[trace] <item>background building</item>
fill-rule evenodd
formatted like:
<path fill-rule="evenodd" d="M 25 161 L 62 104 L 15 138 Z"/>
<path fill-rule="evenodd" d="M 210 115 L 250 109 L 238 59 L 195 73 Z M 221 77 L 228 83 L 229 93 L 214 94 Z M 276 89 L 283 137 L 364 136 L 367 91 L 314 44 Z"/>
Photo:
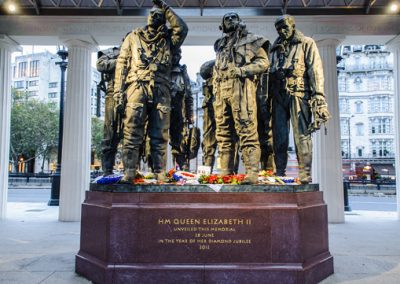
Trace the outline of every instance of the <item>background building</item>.
<path fill-rule="evenodd" d="M 12 62 L 12 86 L 19 91 L 26 91 L 31 97 L 39 100 L 59 102 L 60 94 L 60 87 L 61 73 L 60 68 L 56 63 L 62 60 L 55 54 L 53 54 L 48 51 L 44 51 L 46 52 L 34 53 L 20 56 L 16 56 L 14 62 Z M 91 94 L 90 92 L 92 116 L 96 116 L 96 112 L 98 103 L 97 96 L 97 85 L 101 79 L 100 73 L 96 69 L 92 67 Z M 104 117 L 104 95 L 102 92 L 100 103 L 100 117 Z M 67 67 L 66 78 L 68 75 L 68 69 Z"/>
<path fill-rule="evenodd" d="M 377 175 L 383 177 L 394 177 L 395 149 L 394 138 L 394 109 L 393 56 L 384 46 L 374 45 L 356 45 L 352 46 L 341 46 L 338 51 L 342 59 L 338 65 L 339 102 L 341 129 L 341 147 L 345 177 L 370 178 L 374 179 Z"/>
<path fill-rule="evenodd" d="M 28 54 L 16 56 L 14 62 L 12 62 L 12 86 L 18 91 L 23 91 L 27 92 L 30 98 L 48 102 L 55 102 L 59 104 L 60 97 L 61 75 L 60 67 L 56 63 L 61 61 L 59 56 L 48 51 Z M 89 95 L 91 99 L 91 115 L 94 116 L 104 117 L 104 98 L 105 94 L 101 92 L 97 95 L 97 85 L 101 79 L 101 75 L 96 69 L 92 67 L 91 87 Z M 34 163 L 34 172 L 38 172 L 41 170 L 42 160 L 40 157 L 36 157 L 32 162 Z M 50 165 L 46 164 L 45 169 L 50 171 Z M 66 73 L 66 79 L 68 76 L 68 67 Z M 29 168 L 33 167 L 24 167 L 25 171 Z"/>

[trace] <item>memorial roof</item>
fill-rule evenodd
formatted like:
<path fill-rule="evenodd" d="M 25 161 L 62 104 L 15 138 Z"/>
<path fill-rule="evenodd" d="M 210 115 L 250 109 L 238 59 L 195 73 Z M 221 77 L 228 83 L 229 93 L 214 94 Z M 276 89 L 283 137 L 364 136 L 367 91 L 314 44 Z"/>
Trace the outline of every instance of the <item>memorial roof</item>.
<path fill-rule="evenodd" d="M 167 3 L 173 7 L 178 8 L 183 15 L 192 16 L 211 16 L 223 14 L 227 10 L 236 10 L 240 9 L 241 13 L 254 16 L 279 15 L 285 13 L 296 15 L 339 15 L 390 14 L 389 7 L 393 2 L 392 0 L 168 0 Z M 61 16 L 70 15 L 105 15 L 138 16 L 147 14 L 147 10 L 152 6 L 152 0 L 0 0 L 0 4 L 14 2 L 19 6 L 18 13 L 26 15 L 57 15 Z M 5 9 L 2 9 L 1 14 L 6 14 Z"/>

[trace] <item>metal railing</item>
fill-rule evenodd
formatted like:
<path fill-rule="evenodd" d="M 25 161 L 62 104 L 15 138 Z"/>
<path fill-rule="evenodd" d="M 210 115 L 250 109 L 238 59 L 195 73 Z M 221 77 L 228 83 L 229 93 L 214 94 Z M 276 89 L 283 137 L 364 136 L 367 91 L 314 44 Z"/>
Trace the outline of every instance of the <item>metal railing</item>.
<path fill-rule="evenodd" d="M 9 178 L 8 183 L 12 185 L 21 184 L 33 184 L 37 185 L 46 184 L 50 184 L 52 179 L 52 175 L 47 173 L 36 173 L 38 174 L 30 173 L 9 173 Z"/>

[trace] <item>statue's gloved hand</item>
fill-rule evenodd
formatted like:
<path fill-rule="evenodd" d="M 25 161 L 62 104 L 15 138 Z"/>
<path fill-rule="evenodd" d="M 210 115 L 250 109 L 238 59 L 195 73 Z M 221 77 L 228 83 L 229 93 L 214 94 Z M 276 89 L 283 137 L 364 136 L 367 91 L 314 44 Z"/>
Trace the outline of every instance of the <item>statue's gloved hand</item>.
<path fill-rule="evenodd" d="M 115 112 L 119 113 L 123 113 L 124 111 L 124 104 L 122 99 L 122 95 L 118 93 L 116 94 L 114 94 L 114 106 Z"/>
<path fill-rule="evenodd" d="M 162 9 L 167 9 L 169 6 L 162 0 L 152 0 L 153 4 L 158 7 Z"/>
<path fill-rule="evenodd" d="M 194 124 L 194 120 L 192 115 L 190 116 L 189 116 L 185 119 L 187 119 L 187 123 L 193 125 Z"/>
<path fill-rule="evenodd" d="M 327 107 L 327 104 L 324 96 L 318 95 L 313 96 L 310 101 L 310 106 L 312 110 L 315 117 L 314 119 L 321 121 L 321 123 L 326 122 L 331 117 Z"/>
<path fill-rule="evenodd" d="M 242 77 L 242 72 L 240 68 L 238 67 L 233 67 L 229 69 L 228 73 L 230 78 L 238 78 Z"/>
<path fill-rule="evenodd" d="M 323 123 L 327 122 L 331 116 L 328 110 L 326 100 L 325 102 L 325 97 L 320 95 L 315 95 L 310 101 L 310 105 L 313 116 L 314 121 L 309 125 L 308 130 L 311 133 L 319 129 Z"/>
<path fill-rule="evenodd" d="M 321 105 L 326 105 L 326 101 L 324 96 L 320 95 L 314 95 L 310 100 L 310 107 L 313 108 L 314 108 Z"/>

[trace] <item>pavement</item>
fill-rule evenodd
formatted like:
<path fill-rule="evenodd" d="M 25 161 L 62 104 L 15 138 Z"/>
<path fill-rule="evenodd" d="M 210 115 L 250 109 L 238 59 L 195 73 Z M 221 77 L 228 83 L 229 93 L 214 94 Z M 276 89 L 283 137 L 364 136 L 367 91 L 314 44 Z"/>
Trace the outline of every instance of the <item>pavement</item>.
<path fill-rule="evenodd" d="M 75 255 L 79 250 L 80 222 L 58 222 L 58 207 L 50 207 L 43 203 L 8 202 L 8 217 L 0 222 L 0 283 L 16 283 L 20 284 L 49 283 L 60 284 L 91 283 L 85 279 L 74 273 Z M 345 215 L 346 222 L 342 224 L 329 224 L 330 253 L 334 256 L 334 265 L 335 273 L 320 283 L 326 284 L 337 283 L 395 284 L 400 282 L 400 222 L 397 218 L 397 212 L 359 211 L 354 211 Z"/>

